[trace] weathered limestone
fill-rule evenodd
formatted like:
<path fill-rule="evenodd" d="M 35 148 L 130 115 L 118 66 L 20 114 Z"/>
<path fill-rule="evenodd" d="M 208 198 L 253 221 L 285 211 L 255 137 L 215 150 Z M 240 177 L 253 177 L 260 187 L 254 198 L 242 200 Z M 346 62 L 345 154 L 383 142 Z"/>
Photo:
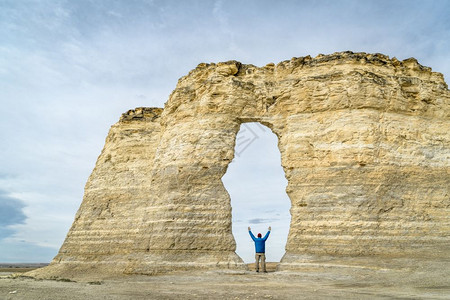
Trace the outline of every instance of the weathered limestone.
<path fill-rule="evenodd" d="M 86 185 L 84 199 L 63 245 L 50 266 L 41 270 L 38 275 L 63 275 L 70 271 L 151 274 L 162 271 L 195 268 L 246 268 L 235 252 L 235 244 L 231 231 L 231 212 L 230 199 L 221 180 L 234 155 L 235 137 L 242 122 L 259 122 L 269 127 L 278 137 L 283 167 L 288 181 L 287 191 L 292 203 L 290 233 L 280 268 L 291 268 L 311 257 L 326 256 L 358 256 L 409 257 L 426 256 L 440 259 L 450 256 L 450 94 L 442 75 L 420 65 L 413 58 L 402 61 L 379 54 L 343 52 L 312 58 L 308 56 L 259 67 L 232 61 L 216 64 L 202 64 L 180 79 L 164 108 L 140 108 L 123 115 L 120 121 L 111 128 L 95 168 Z"/>

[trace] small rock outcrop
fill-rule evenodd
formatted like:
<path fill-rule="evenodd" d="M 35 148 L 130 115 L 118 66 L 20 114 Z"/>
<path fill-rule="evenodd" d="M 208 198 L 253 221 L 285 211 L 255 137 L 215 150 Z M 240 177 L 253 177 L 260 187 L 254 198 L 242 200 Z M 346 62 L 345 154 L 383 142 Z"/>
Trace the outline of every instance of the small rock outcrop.
<path fill-rule="evenodd" d="M 62 247 L 50 266 L 35 272 L 36 276 L 62 276 L 67 273 L 150 274 L 172 270 L 199 268 L 245 268 L 244 262 L 235 254 L 235 243 L 231 230 L 231 211 L 230 198 L 221 180 L 234 156 L 235 138 L 241 124 L 247 122 L 259 122 L 269 127 L 278 137 L 282 163 L 288 183 L 286 191 L 291 201 L 291 223 L 285 254 L 278 268 L 293 268 L 311 257 L 355 256 L 414 257 L 426 255 L 438 259 L 450 256 L 450 93 L 442 75 L 422 66 L 413 58 L 402 61 L 379 54 L 343 52 L 330 55 L 306 56 L 260 67 L 232 61 L 216 64 L 202 64 L 180 79 L 164 108 L 139 108 L 126 112 L 109 132 L 104 148 L 86 185 L 83 201 Z"/>

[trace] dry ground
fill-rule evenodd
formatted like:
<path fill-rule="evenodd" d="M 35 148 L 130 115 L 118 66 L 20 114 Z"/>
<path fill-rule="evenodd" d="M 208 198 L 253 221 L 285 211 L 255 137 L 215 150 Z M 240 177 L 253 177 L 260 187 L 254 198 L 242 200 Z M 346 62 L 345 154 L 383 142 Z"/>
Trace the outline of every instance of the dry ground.
<path fill-rule="evenodd" d="M 397 265 L 393 261 L 388 266 L 367 266 L 355 265 L 345 262 L 333 261 L 333 263 L 319 265 L 315 264 L 303 266 L 300 271 L 275 271 L 275 263 L 268 263 L 268 273 L 257 273 L 253 271 L 233 271 L 225 270 L 184 272 L 153 276 L 128 276 L 120 278 L 98 281 L 86 279 L 73 281 L 62 278 L 55 280 L 40 280 L 12 275 L 10 271 L 17 272 L 17 269 L 2 269 L 0 275 L 0 299 L 143 299 L 450 299 L 449 262 L 415 263 L 405 268 L 404 263 Z M 249 264 L 250 270 L 254 270 L 254 266 Z"/>

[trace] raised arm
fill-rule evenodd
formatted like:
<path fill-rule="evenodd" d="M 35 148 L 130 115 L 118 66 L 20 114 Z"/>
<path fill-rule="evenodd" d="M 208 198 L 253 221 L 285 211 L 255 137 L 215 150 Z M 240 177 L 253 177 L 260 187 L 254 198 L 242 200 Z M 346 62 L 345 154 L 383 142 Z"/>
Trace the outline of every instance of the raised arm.
<path fill-rule="evenodd" d="M 252 232 L 251 233 L 251 229 L 252 228 L 248 227 L 248 231 L 253 241 L 257 240 L 256 239 Z"/>
<path fill-rule="evenodd" d="M 270 233 L 271 229 L 271 227 L 268 228 L 269 230 L 263 238 L 263 241 L 265 241 L 268 237 Z"/>

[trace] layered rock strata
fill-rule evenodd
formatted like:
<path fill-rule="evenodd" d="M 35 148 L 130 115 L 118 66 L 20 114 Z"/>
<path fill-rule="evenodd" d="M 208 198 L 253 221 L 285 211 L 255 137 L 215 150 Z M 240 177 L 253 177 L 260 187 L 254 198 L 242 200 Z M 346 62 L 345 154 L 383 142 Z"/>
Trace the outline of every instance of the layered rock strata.
<path fill-rule="evenodd" d="M 96 267 L 98 272 L 153 274 L 161 271 L 195 268 L 246 268 L 235 252 L 235 243 L 231 231 L 231 211 L 230 198 L 221 180 L 234 156 L 235 138 L 241 124 L 247 122 L 259 122 L 269 127 L 278 137 L 282 163 L 288 183 L 286 190 L 291 200 L 291 223 L 285 254 L 279 268 L 293 268 L 309 257 L 328 256 L 362 256 L 405 257 L 428 256 L 438 259 L 450 256 L 450 94 L 442 75 L 420 64 L 413 58 L 402 61 L 379 54 L 343 52 L 312 58 L 308 56 L 259 67 L 232 61 L 215 64 L 202 64 L 180 79 L 164 108 L 141 108 L 127 112 L 110 130 L 104 148 L 86 185 L 84 199 L 63 245 L 50 266 L 42 270 L 40 274 L 64 274 L 68 269 L 84 271 Z"/>

